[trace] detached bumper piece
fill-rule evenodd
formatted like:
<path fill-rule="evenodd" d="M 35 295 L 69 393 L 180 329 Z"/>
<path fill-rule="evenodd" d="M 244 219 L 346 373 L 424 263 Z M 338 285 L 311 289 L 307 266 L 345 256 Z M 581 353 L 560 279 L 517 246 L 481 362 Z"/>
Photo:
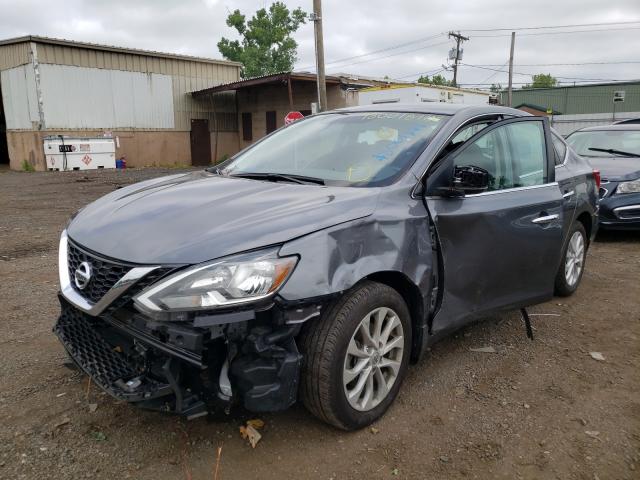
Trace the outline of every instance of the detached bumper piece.
<path fill-rule="evenodd" d="M 182 388 L 179 384 L 182 368 L 178 360 L 161 352 L 153 351 L 152 347 L 145 345 L 122 334 L 102 320 L 87 315 L 70 306 L 61 298 L 62 312 L 54 328 L 55 333 L 72 359 L 98 386 L 117 399 L 135 403 L 140 407 L 182 414 L 194 418 L 207 413 L 206 405 L 196 396 Z"/>
<path fill-rule="evenodd" d="M 277 331 L 273 331 L 268 328 L 254 328 L 241 348 L 241 355 L 231 363 L 231 374 L 244 401 L 244 407 L 248 410 L 254 412 L 269 412 L 286 410 L 296 402 L 302 357 L 297 348 L 293 335 L 297 333 L 298 327 L 285 327 Z"/>

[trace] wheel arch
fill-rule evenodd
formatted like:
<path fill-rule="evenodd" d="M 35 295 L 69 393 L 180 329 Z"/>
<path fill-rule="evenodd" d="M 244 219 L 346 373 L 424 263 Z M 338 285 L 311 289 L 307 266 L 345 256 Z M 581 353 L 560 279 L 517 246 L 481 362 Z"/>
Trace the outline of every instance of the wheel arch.
<path fill-rule="evenodd" d="M 586 211 L 584 211 L 576 217 L 576 221 L 580 222 L 583 226 L 585 230 L 587 245 L 590 242 L 593 229 L 593 222 L 591 214 Z"/>
<path fill-rule="evenodd" d="M 412 336 L 411 355 L 410 359 L 413 364 L 419 360 L 423 344 L 422 336 L 426 334 L 426 321 L 423 296 L 418 286 L 413 282 L 403 273 L 396 271 L 380 271 L 368 275 L 366 279 L 386 285 L 398 292 L 402 297 L 407 305 L 411 316 Z"/>

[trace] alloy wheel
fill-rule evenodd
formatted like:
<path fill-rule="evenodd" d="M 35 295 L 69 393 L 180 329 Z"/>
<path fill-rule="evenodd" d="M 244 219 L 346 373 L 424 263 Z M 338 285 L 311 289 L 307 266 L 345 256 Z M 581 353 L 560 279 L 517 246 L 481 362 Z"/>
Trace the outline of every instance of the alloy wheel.
<path fill-rule="evenodd" d="M 344 392 L 351 407 L 359 411 L 369 411 L 381 403 L 387 396 L 398 377 L 402 361 L 405 345 L 405 339 L 402 324 L 397 314 L 392 309 L 381 307 L 373 310 L 364 317 L 358 325 L 349 342 L 344 362 L 343 375 Z"/>
<path fill-rule="evenodd" d="M 580 231 L 575 231 L 571 237 L 568 244 L 565 262 L 565 278 L 568 285 L 572 287 L 576 284 L 580 277 L 584 264 L 585 244 L 583 236 Z"/>

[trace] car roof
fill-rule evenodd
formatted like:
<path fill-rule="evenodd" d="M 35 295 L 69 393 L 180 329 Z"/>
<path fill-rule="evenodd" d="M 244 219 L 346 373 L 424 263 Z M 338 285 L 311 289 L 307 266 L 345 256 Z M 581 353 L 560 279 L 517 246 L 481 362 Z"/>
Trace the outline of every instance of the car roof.
<path fill-rule="evenodd" d="M 489 114 L 504 114 L 516 116 L 525 116 L 530 114 L 521 110 L 511 108 L 492 105 L 476 105 L 454 104 L 442 102 L 426 102 L 417 104 L 409 103 L 396 103 L 376 104 L 342 108 L 337 111 L 344 112 L 399 112 L 422 113 L 428 113 L 444 115 L 454 115 L 463 112 L 473 115 Z"/>
<path fill-rule="evenodd" d="M 577 130 L 579 132 L 602 131 L 640 131 L 640 124 L 611 124 L 613 125 L 608 125 L 587 127 Z"/>

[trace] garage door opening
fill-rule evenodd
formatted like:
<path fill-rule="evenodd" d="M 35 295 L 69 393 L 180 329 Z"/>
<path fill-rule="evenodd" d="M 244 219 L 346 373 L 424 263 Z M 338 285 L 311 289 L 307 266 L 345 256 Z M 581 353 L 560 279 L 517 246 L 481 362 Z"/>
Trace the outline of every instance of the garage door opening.
<path fill-rule="evenodd" d="M 6 120 L 2 98 L 2 85 L 0 82 L 0 165 L 9 165 L 9 158 L 7 141 L 6 128 Z"/>

